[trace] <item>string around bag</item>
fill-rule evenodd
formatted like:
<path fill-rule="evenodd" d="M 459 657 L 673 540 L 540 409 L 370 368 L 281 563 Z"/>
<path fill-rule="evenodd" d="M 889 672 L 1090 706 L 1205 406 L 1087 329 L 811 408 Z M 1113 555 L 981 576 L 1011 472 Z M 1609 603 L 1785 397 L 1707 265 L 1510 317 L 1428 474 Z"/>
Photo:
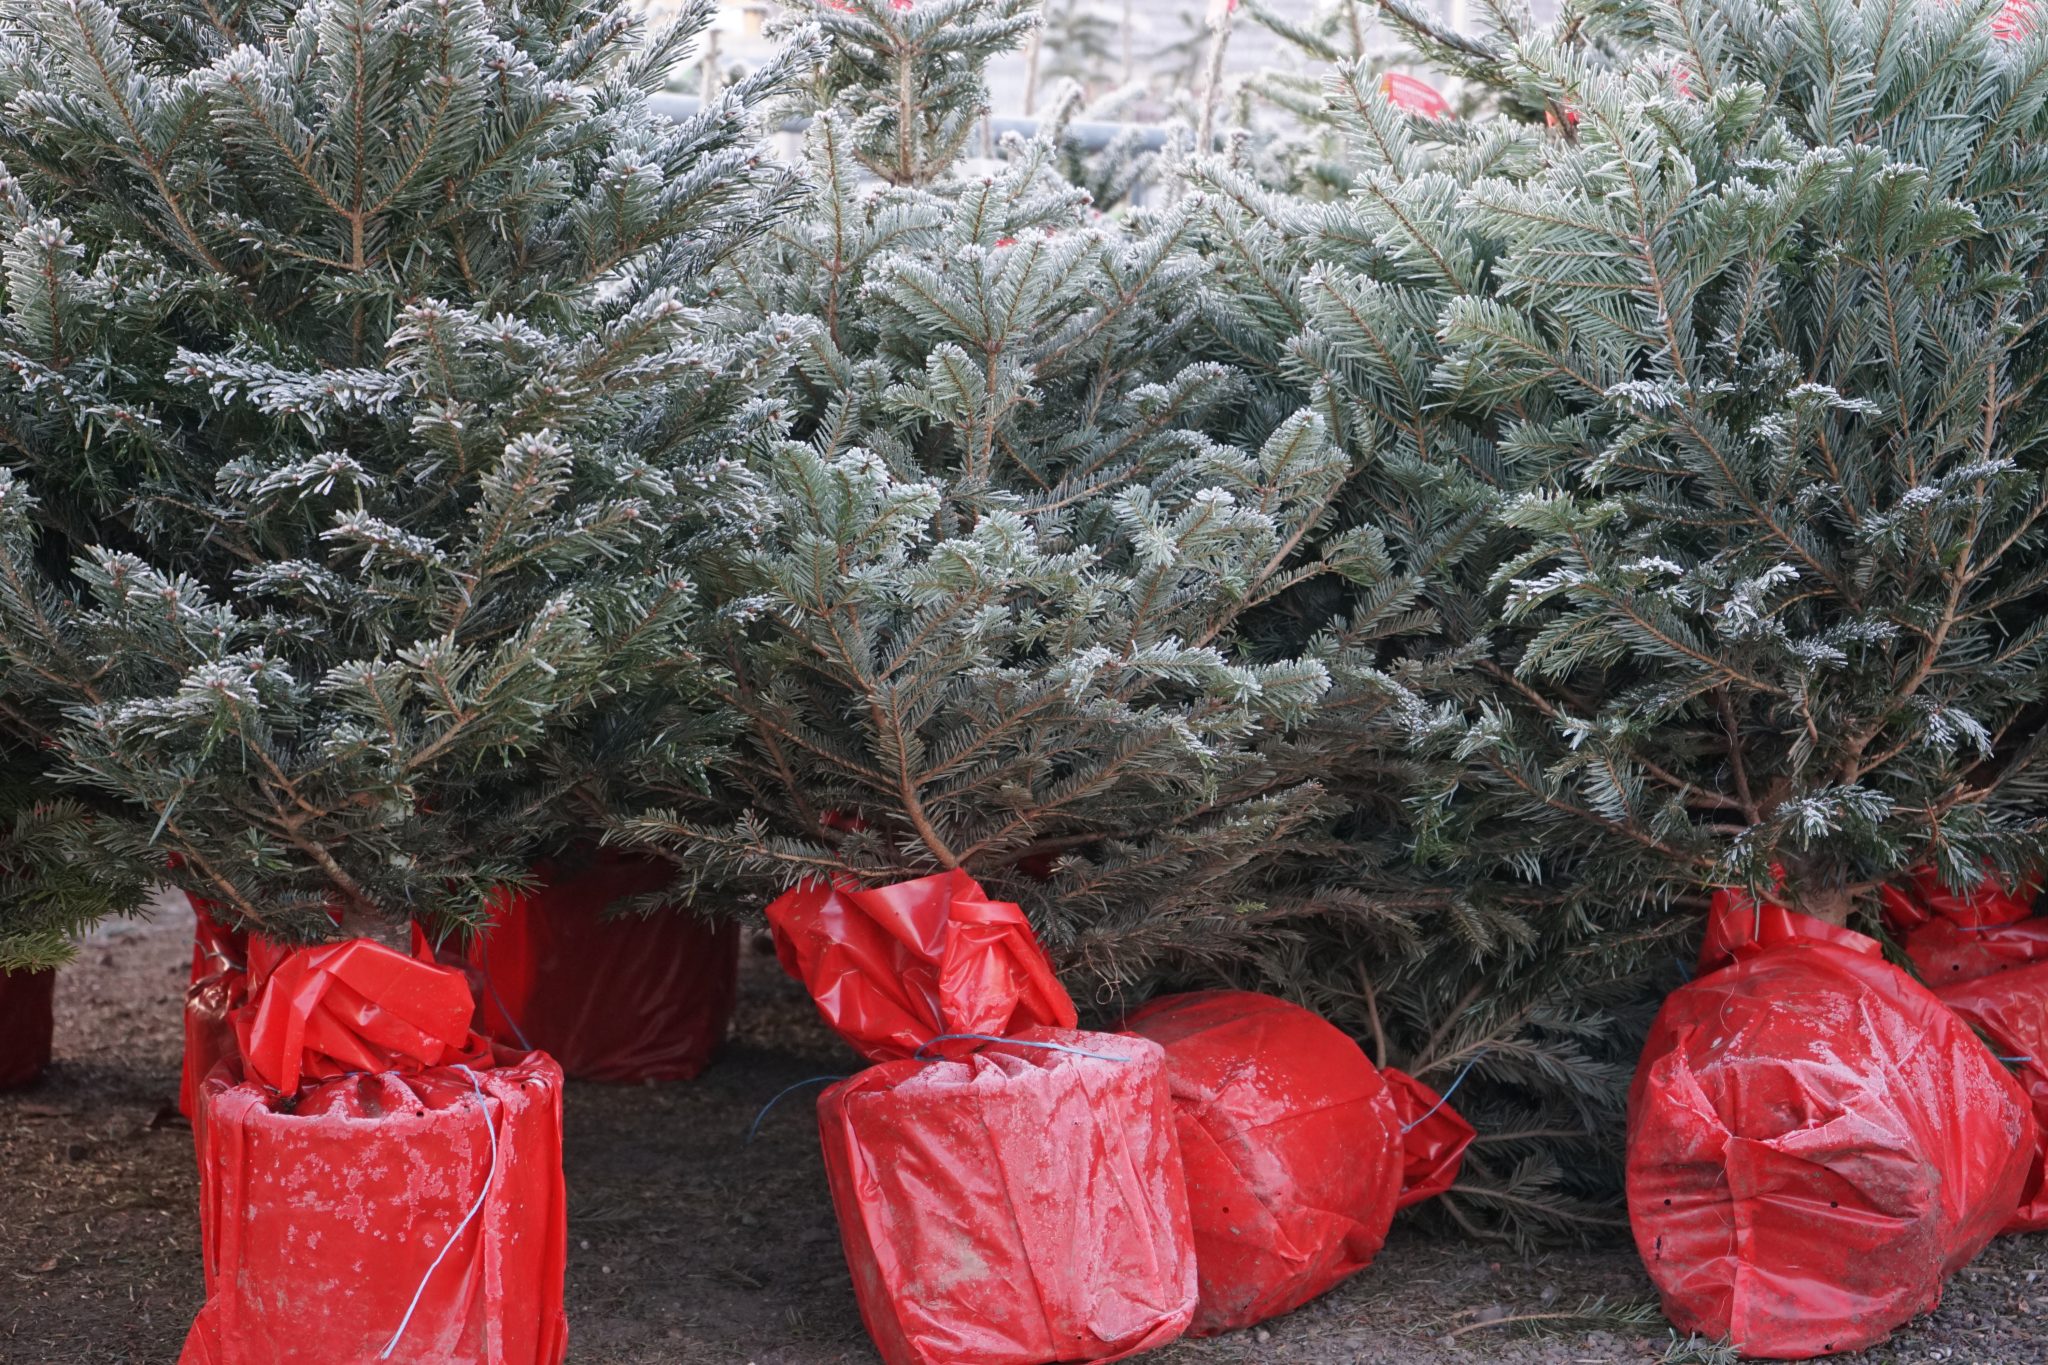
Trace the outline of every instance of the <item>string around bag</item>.
<path fill-rule="evenodd" d="M 936 1035 L 919 1046 L 910 1059 L 923 1062 L 947 1060 L 939 1057 L 927 1055 L 926 1050 L 935 1044 L 951 1041 L 978 1041 L 1051 1051 L 1122 1064 L 1130 1062 L 1132 1058 L 1082 1049 L 1062 1044 L 999 1037 L 994 1035 L 960 1033 Z M 795 1082 L 775 1094 L 758 1112 L 748 1130 L 745 1142 L 751 1144 L 771 1111 L 784 1099 L 797 1091 L 813 1085 L 834 1083 L 850 1078 L 843 1075 L 823 1075 Z"/>
<path fill-rule="evenodd" d="M 390 1358 L 408 1326 L 432 1277 L 455 1244 L 483 1207 L 494 1184 L 498 1167 L 499 1151 L 494 1127 L 476 1074 L 468 1065 L 455 1064 L 470 1080 L 489 1142 L 490 1162 L 485 1182 L 475 1202 L 453 1230 L 423 1276 L 398 1327 L 377 1358 L 385 1361 Z"/>
<path fill-rule="evenodd" d="M 1467 1060 L 1449 1087 L 1444 1090 L 1433 1105 L 1421 1115 L 1402 1126 L 1401 1131 L 1404 1135 L 1426 1121 L 1445 1105 L 1485 1053 L 1484 1048 Z"/>

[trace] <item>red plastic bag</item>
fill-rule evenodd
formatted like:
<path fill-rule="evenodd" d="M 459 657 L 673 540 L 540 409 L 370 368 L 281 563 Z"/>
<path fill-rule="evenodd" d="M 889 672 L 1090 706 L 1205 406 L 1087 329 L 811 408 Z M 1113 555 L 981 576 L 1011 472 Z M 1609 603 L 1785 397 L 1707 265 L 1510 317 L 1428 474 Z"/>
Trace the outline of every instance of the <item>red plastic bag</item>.
<path fill-rule="evenodd" d="M 1114 1360 L 1170 1342 L 1184 1331 L 1196 1307 L 1197 1282 L 1184 1177 L 1167 1093 L 1164 1055 L 1157 1044 L 1129 1036 L 1034 1028 L 961 1060 L 902 1060 L 875 1066 L 825 1092 L 818 1107 L 826 1167 L 864 1322 L 887 1365 L 1049 1365 L 1053 1362 Z"/>
<path fill-rule="evenodd" d="M 1353 1040 L 1311 1011 L 1276 998 L 1248 992 L 1211 991 L 1165 997 L 1146 1004 L 1124 1020 L 1124 1029 L 1163 1046 L 1187 1183 L 1200 1292 L 1191 1331 L 1201 1336 L 1247 1326 L 1299 1307 L 1370 1263 L 1381 1248 L 1400 1196 L 1404 1163 L 1400 1119 L 1387 1083 Z"/>
<path fill-rule="evenodd" d="M 202 1245 L 206 1298 L 185 1343 L 180 1365 L 375 1365 L 395 1338 L 389 1361 L 415 1365 L 558 1365 L 566 1353 L 567 1329 L 562 1304 L 566 1243 L 565 1196 L 561 1170 L 561 1074 L 550 1058 L 538 1053 L 477 1069 L 460 1066 L 332 1079 L 312 1085 L 292 1104 L 269 1087 L 240 1083 L 231 1057 L 204 1081 L 195 1128 L 201 1171 Z"/>
<path fill-rule="evenodd" d="M 1930 992 L 1881 958 L 1876 942 L 1786 912 L 1767 942 L 1745 941 L 1739 926 L 1716 925 L 1713 934 L 1735 944 L 1735 962 L 1673 992 L 1656 1018 L 1631 1089 L 1627 1170 L 1628 1210 L 1639 1250 L 1673 1324 L 1763 1358 L 1797 1358 L 1861 1348 L 1883 1340 L 1898 1324 L 1937 1305 L 1944 1277 L 1966 1264 L 2012 1216 L 2026 1181 L 2035 1138 L 2025 1096 L 1977 1037 Z"/>
<path fill-rule="evenodd" d="M 0 971 L 0 1091 L 30 1084 L 41 1076 L 51 1060 L 54 1023 L 54 969 L 32 972 Z"/>
<path fill-rule="evenodd" d="M 1461 1168 L 1463 1155 L 1477 1135 L 1473 1126 L 1447 1104 L 1445 1097 L 1404 1072 L 1389 1067 L 1381 1072 L 1388 1085 L 1402 1133 L 1404 1164 L 1401 1187 L 1396 1207 L 1403 1209 L 1446 1192 L 1454 1185 Z"/>
<path fill-rule="evenodd" d="M 1880 891 L 1886 918 L 1895 932 L 1907 932 L 1932 922 L 1945 921 L 1960 928 L 1977 929 L 2013 923 L 2030 917 L 2041 888 L 2037 879 L 2031 878 L 2010 889 L 1996 873 L 1988 870 L 1985 880 L 1966 892 L 1953 892 L 1943 887 L 1934 868 L 1922 867 L 1909 872 L 1904 885 L 1887 885 Z"/>
<path fill-rule="evenodd" d="M 473 1062 L 484 1055 L 484 1045 L 469 1032 L 474 1000 L 461 972 L 406 955 L 367 938 L 292 951 L 267 975 L 250 1004 L 234 1011 L 233 1023 L 244 1072 L 253 1080 L 291 1095 L 304 1080 L 320 1080 L 356 1072 L 416 1071 L 456 1062 Z"/>
<path fill-rule="evenodd" d="M 673 868 L 662 860 L 607 849 L 539 864 L 532 890 L 501 893 L 493 907 L 493 926 L 470 944 L 466 961 L 476 982 L 478 1029 L 502 1045 L 544 1049 L 574 1078 L 625 1083 L 691 1079 L 703 1072 L 723 1040 L 736 1002 L 739 935 L 736 923 L 709 924 L 693 914 L 668 908 L 651 915 L 604 916 L 606 908 L 623 899 L 660 891 L 672 881 Z"/>
<path fill-rule="evenodd" d="M 1878 953 L 1878 945 L 1866 936 L 1795 911 L 1773 901 L 1758 902 L 1745 891 L 1725 888 L 1714 891 L 1697 968 L 1703 974 L 1770 947 L 1795 942 L 1825 942 L 1858 953 Z"/>
<path fill-rule="evenodd" d="M 2039 918 L 1969 930 L 1939 918 L 1906 933 L 1902 947 L 1922 977 L 1938 990 L 1950 984 L 2048 961 L 2048 918 Z"/>
<path fill-rule="evenodd" d="M 1936 993 L 1941 1001 L 1991 1041 L 2004 1063 L 2013 1066 L 2030 1102 L 2037 1126 L 2028 1175 L 2016 1213 L 2002 1230 L 2008 1232 L 2048 1231 L 2048 1082 L 2048 963 L 1940 986 Z"/>
<path fill-rule="evenodd" d="M 190 982 L 194 984 L 228 970 L 245 970 L 248 936 L 247 932 L 228 928 L 212 913 L 217 903 L 186 893 L 194 913 L 194 940 Z"/>
<path fill-rule="evenodd" d="M 866 1058 L 880 1062 L 907 1057 L 940 1035 L 1009 1035 L 1028 1026 L 1073 1029 L 1078 1017 L 1018 906 L 989 900 L 970 876 L 958 870 L 867 891 L 810 880 L 777 899 L 766 910 L 784 970 L 806 985 L 827 1022 Z M 932 1050 L 944 1056 L 963 1056 L 978 1044 L 963 1040 L 936 1044 Z"/>

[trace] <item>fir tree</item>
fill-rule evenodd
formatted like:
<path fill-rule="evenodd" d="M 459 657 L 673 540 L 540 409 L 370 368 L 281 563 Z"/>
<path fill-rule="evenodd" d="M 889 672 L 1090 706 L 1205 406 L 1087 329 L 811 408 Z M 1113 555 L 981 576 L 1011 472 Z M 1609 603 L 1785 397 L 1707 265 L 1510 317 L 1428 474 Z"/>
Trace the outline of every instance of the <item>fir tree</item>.
<path fill-rule="evenodd" d="M 981 96 L 943 77 L 918 95 L 919 118 L 861 114 L 885 93 L 868 81 L 917 31 L 918 13 L 875 4 L 827 25 L 841 51 L 823 66 L 848 78 L 810 134 L 818 202 L 739 264 L 733 327 L 783 327 L 795 338 L 796 372 L 782 402 L 787 435 L 755 453 L 775 511 L 771 528 L 749 551 L 708 556 L 700 575 L 719 607 L 703 651 L 722 665 L 742 731 L 714 786 L 732 809 L 679 789 L 671 806 L 628 818 L 624 829 L 762 897 L 804 876 L 843 873 L 882 882 L 960 866 L 1026 908 L 1093 1000 L 1144 989 L 1164 969 L 1244 956 L 1300 919 L 1381 912 L 1313 882 L 1274 883 L 1282 851 L 1327 846 L 1336 814 L 1317 779 L 1321 755 L 1286 742 L 1382 635 L 1413 629 L 1412 595 L 1369 528 L 1332 528 L 1327 512 L 1352 471 L 1315 412 L 1299 412 L 1252 446 L 1220 438 L 1244 392 L 1229 366 L 1191 362 L 1191 271 L 1183 216 L 1168 213 L 1130 227 L 1102 218 L 1056 173 L 1050 142 L 1006 142 L 998 168 L 963 176 L 930 157 L 927 129 L 952 126 Z M 1322 579 L 1343 579 L 1376 604 L 1339 632 L 1289 654 L 1261 654 L 1244 625 L 1280 596 Z M 954 16 L 1002 34 L 1007 2 Z M 864 181 L 861 165 L 921 168 L 902 184 Z M 1353 719 L 1362 732 L 1387 705 L 1390 684 Z"/>
<path fill-rule="evenodd" d="M 1397 563 L 1424 581 L 1450 658 L 1418 734 L 1407 869 L 1373 855 L 1354 864 L 1361 891 L 1411 875 L 1459 892 L 1412 946 L 1366 944 L 1359 975 L 1323 973 L 1328 1006 L 1441 1083 L 1471 1065 L 1465 1094 L 1487 1129 L 1457 1213 L 1563 1213 L 1542 1188 L 1556 1174 L 1571 1191 L 1586 1167 L 1573 1132 L 1617 1134 L 1634 1009 L 1660 967 L 1667 980 L 1714 886 L 1744 886 L 1840 921 L 1906 866 L 1932 860 L 1958 885 L 2041 858 L 2042 539 L 2039 177 L 2048 45 L 1994 41 L 1985 8 L 1926 4 L 1660 3 L 1475 39 L 1440 33 L 1424 52 L 1495 88 L 1506 117 L 1433 124 L 1391 110 L 1356 65 L 1336 71 L 1327 118 L 1351 134 L 1353 191 L 1336 205 L 1309 204 L 1216 169 L 1202 203 L 1215 346 L 1264 379 L 1266 420 L 1307 399 L 1356 459 L 1352 515 L 1386 533 Z M 1312 629 L 1318 604 L 1291 604 Z"/>
<path fill-rule="evenodd" d="M 54 796 L 43 765 L 32 763 L 27 752 L 0 743 L 0 972 L 37 970 L 61 965 L 75 954 L 74 935 L 107 916 L 138 910 L 148 886 L 146 869 L 110 861 L 95 844 L 93 814 L 80 802 Z"/>
<path fill-rule="evenodd" d="M 709 332 L 699 282 L 788 205 L 793 181 L 750 146 L 749 111 L 788 81 L 787 63 L 734 84 L 691 121 L 671 125 L 646 105 L 712 12 L 705 0 L 656 35 L 623 6 L 570 0 L 500 11 L 464 0 L 316 0 L 274 7 L 14 0 L 0 57 L 0 235 L 5 274 L 0 306 L 0 679 L 6 729 L 94 807 L 91 839 L 125 863 L 143 862 L 275 934 L 326 933 L 328 913 L 473 922 L 494 883 L 520 876 L 539 842 L 594 819 L 576 786 L 601 751 L 669 776 L 699 764 L 711 731 L 692 701 L 700 666 L 686 647 L 692 588 L 682 566 L 697 538 L 746 517 L 748 483 L 724 457 L 775 347 L 771 338 Z"/>

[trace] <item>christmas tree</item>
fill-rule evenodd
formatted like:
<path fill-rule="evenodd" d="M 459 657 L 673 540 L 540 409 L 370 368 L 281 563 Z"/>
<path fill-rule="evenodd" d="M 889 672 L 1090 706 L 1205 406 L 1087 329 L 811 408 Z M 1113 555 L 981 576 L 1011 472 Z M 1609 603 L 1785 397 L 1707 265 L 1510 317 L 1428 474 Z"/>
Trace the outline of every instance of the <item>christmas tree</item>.
<path fill-rule="evenodd" d="M 141 906 L 148 883 L 145 869 L 113 862 L 95 844 L 93 815 L 83 803 L 54 795 L 45 768 L 30 761 L 27 752 L 0 744 L 0 971 L 32 971 L 57 966 L 75 956 L 74 935 L 109 915 L 134 912 Z"/>
<path fill-rule="evenodd" d="M 722 695 L 742 724 L 710 799 L 679 786 L 668 805 L 629 813 L 624 829 L 761 898 L 805 876 L 844 874 L 879 883 L 959 866 L 1030 911 L 1043 936 L 1102 1006 L 1191 961 L 1241 960 L 1299 919 L 1384 913 L 1312 880 L 1275 883 L 1281 852 L 1330 846 L 1336 813 L 1318 779 L 1324 755 L 1286 740 L 1339 689 L 1349 698 L 1382 637 L 1413 629 L 1412 595 L 1369 527 L 1333 528 L 1327 514 L 1353 471 L 1317 412 L 1297 412 L 1252 445 L 1229 439 L 1246 389 L 1229 366 L 1196 361 L 1186 218 L 1170 211 L 1126 225 L 1101 218 L 1058 173 L 1053 143 L 1006 141 L 997 160 L 957 166 L 983 101 L 972 63 L 1022 34 L 1009 0 L 910 7 L 856 0 L 821 14 L 833 44 L 809 142 L 818 200 L 739 263 L 727 327 L 786 329 L 799 361 L 780 400 L 784 435 L 755 449 L 774 515 L 757 544 L 707 555 L 698 575 L 715 603 L 701 649 L 728 672 Z M 1295 653 L 1270 653 L 1245 627 L 1277 599 L 1321 580 L 1343 580 L 1377 607 Z M 980 47 L 949 47 L 961 33 L 983 34 Z M 1359 731 L 1387 723 L 1361 706 Z"/>
<path fill-rule="evenodd" d="M 23 0 L 0 53 L 0 239 L 0 422 L 7 448 L 0 484 L 0 726 L 43 761 L 36 797 L 57 780 L 93 808 L 88 837 L 122 866 L 147 865 L 265 931 L 289 937 L 329 933 L 330 917 L 418 917 L 443 929 L 476 921 L 494 884 L 521 876 L 537 845 L 597 818 L 578 785 L 602 753 L 668 779 L 699 766 L 716 728 L 695 703 L 703 667 L 686 642 L 693 590 L 682 566 L 700 539 L 744 518 L 751 492 L 724 452 L 744 430 L 775 340 L 708 330 L 701 280 L 790 203 L 794 179 L 753 150 L 748 114 L 790 79 L 790 61 L 731 85 L 693 119 L 672 125 L 646 103 L 713 13 L 701 0 L 656 34 L 623 5 L 564 0 L 504 11 L 458 0 L 317 0 L 273 7 Z M 5 935 L 40 933 L 10 902 Z"/>
<path fill-rule="evenodd" d="M 1270 411 L 1309 401 L 1358 463 L 1351 514 L 1382 532 L 1444 626 L 1438 647 L 1466 665 L 1440 673 L 1407 807 L 1413 876 L 1457 887 L 1459 911 L 1433 920 L 1412 949 L 1363 943 L 1362 977 L 1323 971 L 1327 1006 L 1441 1083 L 1463 1070 L 1482 1130 L 1462 1211 L 1552 1217 L 1587 1169 L 1574 1133 L 1615 1134 L 1630 1054 L 1631 1000 L 1677 969 L 1712 888 L 1738 885 L 1837 921 L 1872 910 L 1878 885 L 1926 860 L 1957 886 L 2040 859 L 2042 648 L 2041 262 L 2042 40 L 1997 41 L 1983 7 L 1658 3 L 1605 8 L 1471 38 L 1415 19 L 1424 54 L 1485 89 L 1499 115 L 1466 122 L 1422 120 L 1392 107 L 1358 64 L 1334 72 L 1326 120 L 1350 132 L 1352 192 L 1329 206 L 1280 195 L 1214 167 L 1201 202 L 1213 345 L 1260 378 Z M 1356 865 L 1362 891 L 1398 869 L 1378 856 Z"/>

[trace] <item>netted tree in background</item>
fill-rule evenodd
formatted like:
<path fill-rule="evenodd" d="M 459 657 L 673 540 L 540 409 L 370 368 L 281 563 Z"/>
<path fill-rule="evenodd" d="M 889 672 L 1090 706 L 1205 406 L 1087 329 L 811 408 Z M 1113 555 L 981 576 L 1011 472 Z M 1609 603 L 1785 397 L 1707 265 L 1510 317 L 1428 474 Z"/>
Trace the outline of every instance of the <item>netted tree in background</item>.
<path fill-rule="evenodd" d="M 671 776 L 697 766 L 715 723 L 697 721 L 686 560 L 697 537 L 745 520 L 749 481 L 724 457 L 776 345 L 768 336 L 714 334 L 703 325 L 702 278 L 789 204 L 793 178 L 755 152 L 748 113 L 789 76 L 780 64 L 730 88 L 694 119 L 673 125 L 646 105 L 712 10 L 701 2 L 657 35 L 624 6 L 574 0 L 505 12 L 470 3 L 110 6 L 99 0 L 22 0 L 0 53 L 4 305 L 0 305 L 0 694 L 0 725 L 93 809 L 88 836 L 112 857 L 163 874 L 283 937 L 327 933 L 329 913 L 473 923 L 494 884 L 521 876 L 538 843 L 597 819 L 578 786 L 600 750 Z M 4 933 L 40 941 L 34 910 L 10 902 Z"/>

